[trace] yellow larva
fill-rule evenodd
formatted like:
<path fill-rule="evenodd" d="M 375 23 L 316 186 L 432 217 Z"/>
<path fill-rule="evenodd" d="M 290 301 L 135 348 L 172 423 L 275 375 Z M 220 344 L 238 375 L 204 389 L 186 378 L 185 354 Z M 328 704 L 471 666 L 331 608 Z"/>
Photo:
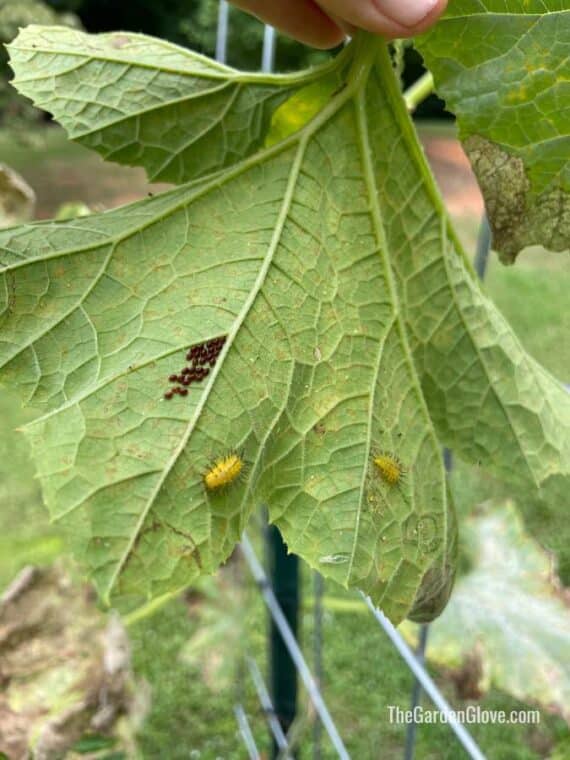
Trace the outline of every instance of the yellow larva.
<path fill-rule="evenodd" d="M 395 456 L 387 454 L 381 454 L 374 458 L 374 464 L 378 470 L 381 478 L 391 486 L 397 485 L 401 480 L 404 474 L 404 469 L 400 460 Z"/>
<path fill-rule="evenodd" d="M 204 482 L 207 489 L 211 491 L 218 490 L 233 483 L 239 476 L 243 469 L 244 465 L 243 459 L 237 453 L 231 453 L 216 460 L 212 467 L 204 474 Z"/>

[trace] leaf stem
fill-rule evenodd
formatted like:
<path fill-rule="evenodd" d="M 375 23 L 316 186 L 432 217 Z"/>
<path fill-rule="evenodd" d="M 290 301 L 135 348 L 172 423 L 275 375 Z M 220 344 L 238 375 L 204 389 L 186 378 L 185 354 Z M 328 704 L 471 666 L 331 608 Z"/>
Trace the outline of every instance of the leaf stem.
<path fill-rule="evenodd" d="M 183 587 L 172 592 L 168 592 L 135 609 L 131 612 L 125 615 L 122 619 L 123 624 L 127 628 L 131 627 L 141 621 L 153 616 L 157 612 L 165 605 L 177 597 L 183 592 Z"/>
<path fill-rule="evenodd" d="M 403 96 L 407 108 L 410 113 L 414 112 L 420 103 L 424 101 L 428 96 L 434 92 L 435 87 L 432 73 L 428 71 L 421 76 L 415 83 L 404 92 Z"/>
<path fill-rule="evenodd" d="M 368 76 L 376 57 L 378 45 L 383 41 L 379 37 L 363 30 L 359 30 L 354 37 L 350 47 L 353 51 L 353 61 L 348 76 L 349 87 L 353 93 L 361 87 Z"/>
<path fill-rule="evenodd" d="M 470 274 L 475 278 L 476 275 L 471 262 L 458 238 L 453 226 L 450 221 L 447 210 L 436 182 L 421 145 L 417 131 L 406 107 L 407 103 L 406 92 L 402 96 L 394 76 L 385 76 L 388 71 L 386 62 L 388 54 L 387 50 L 380 50 L 378 71 L 381 75 L 382 82 L 394 115 L 399 124 L 402 136 L 412 159 L 415 163 L 423 178 L 426 190 L 441 219 L 442 231 L 442 239 L 446 238 L 451 241 L 457 252 Z M 414 88 L 419 85 L 420 79 L 410 89 Z M 421 102 L 421 98 L 417 97 L 416 105 Z M 380 62 L 384 59 L 384 65 Z"/>

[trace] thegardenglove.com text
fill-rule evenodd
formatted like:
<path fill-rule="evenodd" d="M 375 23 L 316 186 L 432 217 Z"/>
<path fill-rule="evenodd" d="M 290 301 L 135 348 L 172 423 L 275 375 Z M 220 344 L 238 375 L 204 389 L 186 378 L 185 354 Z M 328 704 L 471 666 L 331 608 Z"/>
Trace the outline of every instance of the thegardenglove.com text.
<path fill-rule="evenodd" d="M 388 718 L 390 723 L 405 724 L 415 723 L 422 724 L 444 723 L 481 724 L 487 723 L 500 724 L 538 724 L 540 720 L 540 712 L 536 710 L 517 710 L 509 711 L 484 709 L 477 705 L 470 705 L 463 709 L 445 712 L 435 709 L 429 709 L 418 705 L 413 709 L 403 709 L 394 705 L 388 705 Z"/>

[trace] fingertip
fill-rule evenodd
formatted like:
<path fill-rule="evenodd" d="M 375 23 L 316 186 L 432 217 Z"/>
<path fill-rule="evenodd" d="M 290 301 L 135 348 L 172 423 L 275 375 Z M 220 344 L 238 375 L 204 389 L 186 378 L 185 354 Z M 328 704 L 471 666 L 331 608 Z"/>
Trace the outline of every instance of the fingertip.
<path fill-rule="evenodd" d="M 416 36 L 426 31 L 433 26 L 445 11 L 449 0 L 438 0 L 430 12 L 415 26 L 408 30 L 408 34 L 404 36 Z"/>
<path fill-rule="evenodd" d="M 299 32 L 298 40 L 317 49 L 326 50 L 337 47 L 343 43 L 347 36 L 345 32 L 338 26 L 332 24 L 326 28 L 323 26 L 309 30 L 304 34 L 305 38 L 301 39 Z"/>
<path fill-rule="evenodd" d="M 284 24 L 281 29 L 302 43 L 318 49 L 325 50 L 339 46 L 346 39 L 346 32 L 342 29 L 342 25 L 339 20 L 329 15 L 316 3 L 311 0 L 300 0 L 304 5 L 304 12 L 300 13 L 298 8 L 296 14 L 291 13 L 288 17 L 287 28 Z"/>
<path fill-rule="evenodd" d="M 390 28 L 385 33 L 391 38 L 405 38 L 417 36 L 423 33 L 433 26 L 446 9 L 448 0 L 437 0 L 431 9 L 424 16 L 415 23 L 411 24 L 404 24 L 386 16 L 379 21 L 382 27 L 385 20 Z M 378 33 L 383 33 L 380 29 Z"/>
<path fill-rule="evenodd" d="M 254 15 L 261 20 L 277 28 L 282 33 L 310 46 L 320 49 L 329 49 L 341 44 L 346 36 L 341 27 L 313 0 L 290 0 L 286 3 L 280 1 L 269 3 L 264 0 L 231 0 L 234 5 Z"/>
<path fill-rule="evenodd" d="M 353 26 L 390 39 L 412 37 L 425 31 L 434 24 L 446 8 L 447 0 L 359 0 L 350 4 L 343 0 L 319 0 L 320 7 L 339 25 L 339 18 Z"/>

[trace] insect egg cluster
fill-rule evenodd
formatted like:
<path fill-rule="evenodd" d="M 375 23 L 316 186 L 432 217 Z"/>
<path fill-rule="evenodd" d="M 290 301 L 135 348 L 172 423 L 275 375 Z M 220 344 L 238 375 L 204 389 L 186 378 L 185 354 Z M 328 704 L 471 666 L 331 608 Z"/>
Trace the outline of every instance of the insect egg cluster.
<path fill-rule="evenodd" d="M 185 356 L 189 364 L 183 368 L 179 374 L 171 374 L 167 380 L 175 386 L 164 393 L 164 398 L 168 400 L 172 399 L 174 395 L 186 396 L 188 393 L 188 387 L 193 383 L 198 383 L 208 376 L 210 369 L 214 367 L 226 340 L 226 336 L 222 336 L 196 345 L 191 348 Z"/>

